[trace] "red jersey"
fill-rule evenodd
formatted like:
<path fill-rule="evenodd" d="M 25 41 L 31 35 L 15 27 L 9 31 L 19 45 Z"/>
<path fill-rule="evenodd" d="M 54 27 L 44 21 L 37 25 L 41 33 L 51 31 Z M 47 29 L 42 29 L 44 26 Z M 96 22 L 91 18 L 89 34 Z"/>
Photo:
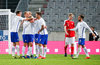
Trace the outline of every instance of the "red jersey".
<path fill-rule="evenodd" d="M 66 35 L 65 33 L 65 37 L 75 37 L 75 31 L 68 31 L 67 29 L 71 29 L 75 28 L 74 22 L 72 21 L 67 20 L 64 22 L 64 26 L 66 26 L 66 27 L 67 33 L 70 35 Z"/>

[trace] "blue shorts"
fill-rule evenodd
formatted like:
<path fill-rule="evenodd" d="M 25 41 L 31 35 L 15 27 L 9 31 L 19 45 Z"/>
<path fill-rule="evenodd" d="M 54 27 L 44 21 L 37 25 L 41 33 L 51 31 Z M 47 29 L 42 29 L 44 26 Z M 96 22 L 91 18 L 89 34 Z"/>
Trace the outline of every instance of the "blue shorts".
<path fill-rule="evenodd" d="M 15 42 L 13 43 L 18 42 L 19 42 L 18 32 L 11 32 L 11 42 Z"/>
<path fill-rule="evenodd" d="M 38 34 L 35 34 L 35 43 L 40 43 L 40 36 L 42 35 Z"/>
<path fill-rule="evenodd" d="M 47 45 L 48 37 L 48 35 L 41 35 L 40 40 L 40 44 Z"/>
<path fill-rule="evenodd" d="M 23 42 L 26 43 L 33 42 L 34 36 L 35 35 L 29 34 L 23 34 Z"/>
<path fill-rule="evenodd" d="M 85 38 L 79 38 L 78 43 L 80 45 L 85 45 Z"/>

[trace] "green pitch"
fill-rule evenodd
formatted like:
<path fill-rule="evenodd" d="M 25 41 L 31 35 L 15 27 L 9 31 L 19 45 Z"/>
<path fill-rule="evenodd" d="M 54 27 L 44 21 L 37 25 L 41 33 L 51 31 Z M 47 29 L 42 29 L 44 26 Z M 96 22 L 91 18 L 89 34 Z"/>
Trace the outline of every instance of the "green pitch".
<path fill-rule="evenodd" d="M 100 55 L 91 55 L 91 59 L 84 59 L 85 57 L 85 55 L 80 55 L 78 59 L 71 59 L 70 55 L 67 56 L 69 57 L 64 57 L 64 55 L 54 54 L 56 55 L 53 54 L 51 55 L 47 55 L 47 58 L 45 59 L 13 59 L 11 55 L 0 55 L 0 65 L 100 65 Z"/>

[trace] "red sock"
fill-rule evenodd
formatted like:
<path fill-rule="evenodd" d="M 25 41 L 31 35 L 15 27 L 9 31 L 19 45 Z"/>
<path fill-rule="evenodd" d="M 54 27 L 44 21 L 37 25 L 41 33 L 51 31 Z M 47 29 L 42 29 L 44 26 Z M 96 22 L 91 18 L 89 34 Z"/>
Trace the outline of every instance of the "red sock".
<path fill-rule="evenodd" d="M 74 47 L 71 47 L 71 55 L 75 54 L 74 53 Z"/>
<path fill-rule="evenodd" d="M 65 54 L 66 53 L 68 52 L 66 52 L 67 48 L 67 47 L 64 47 Z"/>

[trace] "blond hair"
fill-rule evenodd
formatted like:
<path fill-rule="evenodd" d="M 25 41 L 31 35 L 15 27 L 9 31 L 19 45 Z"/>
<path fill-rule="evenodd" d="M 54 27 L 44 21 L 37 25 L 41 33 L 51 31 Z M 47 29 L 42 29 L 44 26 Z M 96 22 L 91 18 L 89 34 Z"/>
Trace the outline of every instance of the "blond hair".
<path fill-rule="evenodd" d="M 31 16 L 32 14 L 32 12 L 30 11 L 28 11 Z"/>
<path fill-rule="evenodd" d="M 70 16 L 74 16 L 74 14 L 73 13 L 69 13 L 68 16 L 69 17 Z"/>

